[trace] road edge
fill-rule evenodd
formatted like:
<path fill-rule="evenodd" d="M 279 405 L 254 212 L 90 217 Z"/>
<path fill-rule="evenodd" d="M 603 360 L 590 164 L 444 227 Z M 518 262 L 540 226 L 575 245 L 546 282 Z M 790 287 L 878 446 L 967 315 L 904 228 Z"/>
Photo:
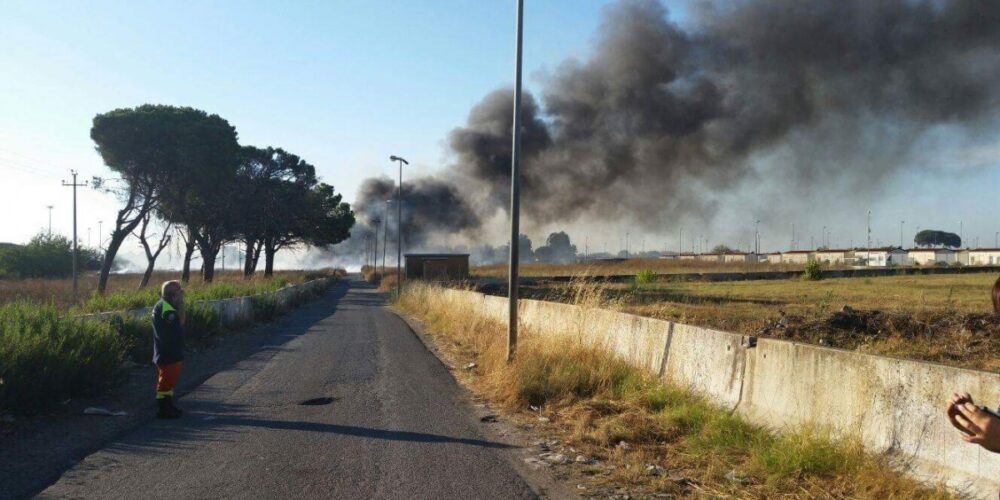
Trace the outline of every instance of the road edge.
<path fill-rule="evenodd" d="M 390 305 L 384 305 L 385 309 L 401 319 L 424 346 L 448 371 L 449 376 L 466 397 L 467 401 L 482 401 L 483 407 L 471 404 L 468 408 L 469 412 L 478 418 L 489 415 L 496 419 L 487 424 L 479 423 L 478 428 L 484 437 L 492 441 L 507 442 L 515 447 L 499 452 L 503 457 L 534 492 L 540 498 L 567 499 L 579 499 L 583 498 L 570 484 L 555 477 L 546 469 L 539 469 L 528 464 L 525 459 L 534 458 L 531 442 L 541 439 L 504 418 L 499 412 L 491 411 L 489 402 L 479 397 L 455 377 L 453 372 L 461 368 L 452 365 L 439 354 L 440 349 L 432 336 L 428 334 L 422 321 Z"/>

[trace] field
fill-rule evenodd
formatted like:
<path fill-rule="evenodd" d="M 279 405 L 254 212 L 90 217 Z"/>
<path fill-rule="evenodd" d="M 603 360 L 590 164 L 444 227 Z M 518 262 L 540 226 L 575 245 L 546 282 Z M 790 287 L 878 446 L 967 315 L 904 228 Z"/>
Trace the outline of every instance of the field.
<path fill-rule="evenodd" d="M 526 277 L 597 275 L 633 275 L 640 271 L 649 270 L 657 274 L 712 272 L 755 272 L 778 271 L 802 271 L 804 264 L 732 263 L 723 263 L 688 260 L 642 259 L 630 259 L 626 261 L 614 262 L 595 262 L 576 264 L 523 263 L 519 267 L 519 275 Z M 475 277 L 505 278 L 507 274 L 507 263 L 487 266 L 473 266 L 469 272 Z M 845 266 L 824 266 L 824 269 L 839 269 Z"/>
<path fill-rule="evenodd" d="M 93 298 L 97 286 L 98 278 L 95 272 L 81 276 L 79 284 L 79 300 L 73 300 L 72 279 L 0 279 L 0 304 L 21 301 L 40 304 L 49 304 L 61 311 L 66 311 L 74 307 L 87 311 L 99 310 L 98 301 Z M 134 292 L 141 280 L 141 274 L 115 274 L 110 276 L 108 287 L 108 297 L 116 294 L 135 296 Z M 278 280 L 283 284 L 298 284 L 327 271 L 275 271 L 273 279 L 264 279 L 261 273 L 250 282 L 255 284 L 274 283 Z M 147 291 L 138 296 L 144 300 L 148 300 L 158 293 L 159 284 L 168 280 L 180 279 L 180 272 L 160 271 L 153 274 Z M 216 272 L 214 286 L 219 287 L 225 284 L 241 286 L 247 283 L 239 272 Z M 190 291 L 195 291 L 207 286 L 200 278 L 193 276 L 186 288 Z"/>
<path fill-rule="evenodd" d="M 976 274 L 827 279 L 818 281 L 776 280 L 729 282 L 653 282 L 642 284 L 586 284 L 581 282 L 522 287 L 522 297 L 574 303 L 586 302 L 631 313 L 746 334 L 814 343 L 878 354 L 891 355 L 1000 372 L 1000 319 L 992 313 L 990 290 L 997 277 L 990 273 Z"/>

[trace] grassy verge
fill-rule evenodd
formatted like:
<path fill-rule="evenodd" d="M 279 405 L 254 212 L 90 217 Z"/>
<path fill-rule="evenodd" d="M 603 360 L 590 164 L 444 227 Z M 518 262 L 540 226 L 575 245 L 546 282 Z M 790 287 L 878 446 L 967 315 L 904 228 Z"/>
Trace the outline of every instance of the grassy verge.
<path fill-rule="evenodd" d="M 123 379 L 123 361 L 129 359 L 138 363 L 149 363 L 152 355 L 152 327 L 149 318 L 138 319 L 116 315 L 104 321 L 84 320 L 61 314 L 54 306 L 21 302 L 0 305 L 0 413 L 32 414 L 44 409 L 63 399 L 93 395 Z M 248 325 L 223 325 L 217 312 L 207 304 L 195 302 L 230 294 L 244 295 L 245 288 L 220 287 L 190 301 L 187 309 L 185 330 L 187 347 L 199 348 L 210 346 L 219 336 Z M 271 296 L 260 296 L 253 299 L 253 322 L 266 322 L 285 312 Z M 316 295 L 311 291 L 302 291 L 290 300 L 289 308 L 296 307 Z"/>
<path fill-rule="evenodd" d="M 472 390 L 506 409 L 514 419 L 523 422 L 545 421 L 535 429 L 557 438 L 551 442 L 570 455 L 566 470 L 595 496 L 626 493 L 637 496 L 653 494 L 725 496 L 757 498 L 786 497 L 840 497 L 883 498 L 950 497 L 944 489 L 928 489 L 894 471 L 885 457 L 867 455 L 857 442 L 833 439 L 819 429 L 805 429 L 778 435 L 718 408 L 697 395 L 666 384 L 600 350 L 522 330 L 517 355 L 511 365 L 505 361 L 505 326 L 451 303 L 436 288 L 417 284 L 409 285 L 395 305 L 422 320 L 455 363 L 476 362 L 476 368 L 458 374 Z M 572 459 L 576 452 L 584 458 L 578 462 Z"/>
<path fill-rule="evenodd" d="M 59 311 L 67 311 L 74 307 L 79 308 L 93 295 L 97 285 L 97 275 L 93 273 L 86 273 L 80 276 L 80 300 L 73 300 L 72 279 L 0 279 L 0 304 L 12 302 L 28 302 L 54 305 Z M 305 271 L 275 271 L 273 278 L 285 280 L 289 284 L 297 284 L 321 277 L 330 276 L 341 277 L 347 273 L 342 269 L 321 269 Z M 220 285 L 226 283 L 242 286 L 247 283 L 241 272 L 225 271 L 217 271 L 214 283 L 204 283 L 198 276 L 193 276 L 187 285 L 187 289 L 192 292 L 200 288 Z M 136 290 L 141 278 L 141 274 L 111 274 L 108 284 L 108 294 L 114 294 L 121 291 L 126 297 Z M 149 289 L 156 289 L 162 281 L 180 279 L 180 271 L 158 271 L 153 273 Z M 270 280 L 259 275 L 249 282 L 266 281 Z"/>

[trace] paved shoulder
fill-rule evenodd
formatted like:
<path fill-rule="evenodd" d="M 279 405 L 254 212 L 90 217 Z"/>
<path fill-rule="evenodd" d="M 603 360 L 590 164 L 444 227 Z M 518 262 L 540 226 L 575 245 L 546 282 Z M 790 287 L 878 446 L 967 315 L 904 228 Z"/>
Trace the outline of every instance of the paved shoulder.
<path fill-rule="evenodd" d="M 290 333 L 288 340 L 213 377 L 178 403 L 189 412 L 181 421 L 154 421 L 81 461 L 40 497 L 147 498 L 278 498 L 532 498 L 534 493 L 501 454 L 506 445 L 483 438 L 461 397 L 461 392 L 442 364 L 431 354 L 400 319 L 383 308 L 383 298 L 362 282 L 350 281 L 324 299 L 324 315 L 305 318 L 304 333 Z"/>

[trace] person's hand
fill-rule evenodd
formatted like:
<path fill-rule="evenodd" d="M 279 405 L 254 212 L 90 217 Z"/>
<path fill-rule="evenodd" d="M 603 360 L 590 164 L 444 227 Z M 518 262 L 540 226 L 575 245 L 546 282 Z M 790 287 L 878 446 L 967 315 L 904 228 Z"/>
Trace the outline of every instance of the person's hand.
<path fill-rule="evenodd" d="M 954 427 L 964 434 L 968 434 L 967 429 L 957 419 L 960 414 L 958 407 L 959 405 L 967 403 L 974 403 L 972 397 L 967 393 L 954 393 L 946 408 L 946 413 L 950 421 Z"/>
<path fill-rule="evenodd" d="M 977 444 L 991 452 L 1000 453 L 1000 419 L 988 412 L 982 410 L 971 402 L 964 402 L 955 405 L 958 410 L 955 420 L 964 428 L 961 437 L 966 442 Z"/>

